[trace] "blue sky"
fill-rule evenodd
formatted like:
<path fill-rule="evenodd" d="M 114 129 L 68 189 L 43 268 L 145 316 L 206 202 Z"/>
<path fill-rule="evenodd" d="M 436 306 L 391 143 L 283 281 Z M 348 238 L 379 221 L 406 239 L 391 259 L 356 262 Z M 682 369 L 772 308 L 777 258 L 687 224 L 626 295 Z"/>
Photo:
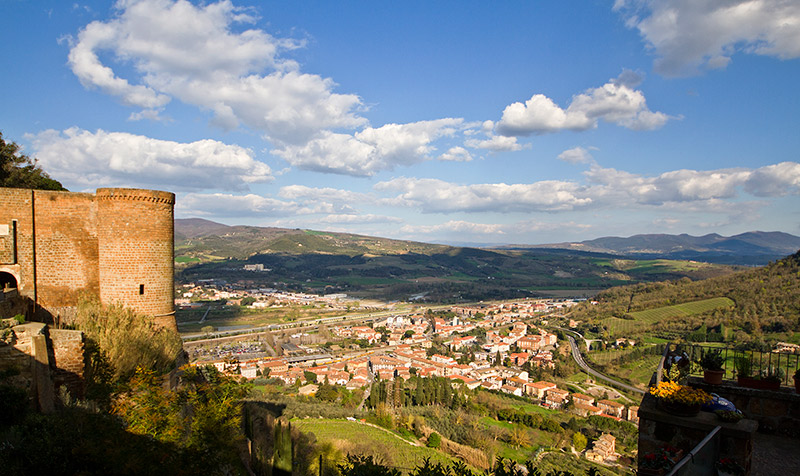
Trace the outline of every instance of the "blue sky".
<path fill-rule="evenodd" d="M 0 53 L 4 66 L 0 130 L 73 192 L 105 187 L 156 188 L 177 193 L 176 217 L 201 217 L 224 223 L 328 230 L 430 242 L 536 244 L 648 233 L 735 234 L 751 230 L 800 232 L 800 3 L 781 0 L 632 0 L 569 2 L 363 2 L 122 0 L 118 2 L 84 2 L 0 0 Z"/>

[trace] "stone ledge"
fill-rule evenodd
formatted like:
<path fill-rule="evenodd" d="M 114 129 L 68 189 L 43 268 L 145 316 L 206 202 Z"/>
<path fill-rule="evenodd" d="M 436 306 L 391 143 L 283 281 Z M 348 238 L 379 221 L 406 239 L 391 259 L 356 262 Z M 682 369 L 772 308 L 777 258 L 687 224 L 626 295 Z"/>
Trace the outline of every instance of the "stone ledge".
<path fill-rule="evenodd" d="M 656 399 L 647 393 L 643 399 L 639 409 L 639 414 L 640 421 L 643 419 L 688 428 L 710 432 L 714 427 L 721 426 L 723 434 L 741 438 L 751 438 L 758 428 L 758 422 L 750 419 L 743 419 L 737 422 L 725 422 L 719 419 L 714 413 L 702 411 L 696 416 L 690 417 L 677 416 L 666 412 L 658 408 Z"/>
<path fill-rule="evenodd" d="M 726 398 L 721 394 L 738 395 L 752 397 L 764 398 L 774 400 L 783 400 L 791 402 L 800 402 L 800 394 L 796 393 L 792 387 L 781 386 L 778 390 L 765 390 L 739 386 L 735 381 L 726 380 L 720 385 L 712 385 L 704 382 L 702 378 L 696 377 L 689 377 L 689 383 L 692 387 L 699 388 L 709 393 L 715 393 Z"/>

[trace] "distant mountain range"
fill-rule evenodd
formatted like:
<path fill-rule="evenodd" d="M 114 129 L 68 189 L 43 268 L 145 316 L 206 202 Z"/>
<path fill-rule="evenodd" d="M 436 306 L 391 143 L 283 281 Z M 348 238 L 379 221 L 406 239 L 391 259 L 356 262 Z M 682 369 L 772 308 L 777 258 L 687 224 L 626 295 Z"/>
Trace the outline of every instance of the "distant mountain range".
<path fill-rule="evenodd" d="M 565 250 L 612 254 L 641 259 L 656 259 L 654 258 L 693 260 L 724 264 L 761 265 L 797 252 L 800 248 L 800 237 L 781 232 L 767 232 L 755 231 L 727 237 L 715 233 L 702 236 L 659 234 L 645 234 L 628 237 L 604 237 L 586 241 L 536 245 L 513 245 L 498 247 L 502 249 L 561 249 Z"/>
<path fill-rule="evenodd" d="M 352 296 L 389 300 L 423 300 L 433 302 L 461 302 L 549 295 L 565 290 L 570 296 L 589 296 L 597 290 L 623 284 L 683 278 L 700 279 L 728 274 L 736 270 L 730 266 L 697 262 L 625 259 L 618 254 L 590 252 L 578 249 L 484 249 L 472 247 L 460 247 L 342 233 L 295 229 L 245 226 L 229 226 L 201 219 L 177 219 L 175 223 L 175 259 L 178 281 L 193 282 L 202 279 L 217 279 L 252 287 L 275 287 L 321 293 L 346 293 Z M 252 272 L 243 267 L 248 264 L 262 264 L 264 272 Z"/>
<path fill-rule="evenodd" d="M 295 254 L 310 253 L 341 254 L 368 254 L 383 255 L 401 253 L 430 254 L 448 252 L 450 246 L 349 234 L 284 228 L 245 226 L 230 226 L 199 218 L 175 219 L 176 244 L 183 254 L 190 254 L 199 257 L 203 255 L 244 259 L 259 253 L 274 252 Z M 728 237 L 712 234 L 702 236 L 659 234 L 645 234 L 628 237 L 604 237 L 586 241 L 533 245 L 512 245 L 479 247 L 488 250 L 556 250 L 560 252 L 598 254 L 644 259 L 693 260 L 721 264 L 746 265 L 764 265 L 800 250 L 800 237 L 786 233 L 754 231 Z"/>

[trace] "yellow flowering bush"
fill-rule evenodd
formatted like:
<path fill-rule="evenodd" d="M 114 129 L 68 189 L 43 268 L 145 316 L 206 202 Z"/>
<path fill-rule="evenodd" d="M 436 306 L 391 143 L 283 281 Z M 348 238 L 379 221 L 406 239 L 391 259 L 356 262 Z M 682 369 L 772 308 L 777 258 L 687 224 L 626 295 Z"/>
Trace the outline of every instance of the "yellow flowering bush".
<path fill-rule="evenodd" d="M 656 397 L 665 401 L 671 404 L 679 405 L 692 406 L 701 405 L 711 400 L 711 396 L 703 390 L 681 385 L 670 381 L 665 381 L 657 384 L 658 385 L 650 388 L 649 393 Z"/>

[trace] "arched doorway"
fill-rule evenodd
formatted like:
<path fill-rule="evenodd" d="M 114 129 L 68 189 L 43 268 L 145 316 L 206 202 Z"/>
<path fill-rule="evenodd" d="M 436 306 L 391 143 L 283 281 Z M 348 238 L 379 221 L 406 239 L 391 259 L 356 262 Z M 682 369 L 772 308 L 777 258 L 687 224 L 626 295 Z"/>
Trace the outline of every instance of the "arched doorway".
<path fill-rule="evenodd" d="M 0 271 L 0 290 L 6 291 L 17 288 L 18 284 L 15 276 L 9 273 Z"/>

